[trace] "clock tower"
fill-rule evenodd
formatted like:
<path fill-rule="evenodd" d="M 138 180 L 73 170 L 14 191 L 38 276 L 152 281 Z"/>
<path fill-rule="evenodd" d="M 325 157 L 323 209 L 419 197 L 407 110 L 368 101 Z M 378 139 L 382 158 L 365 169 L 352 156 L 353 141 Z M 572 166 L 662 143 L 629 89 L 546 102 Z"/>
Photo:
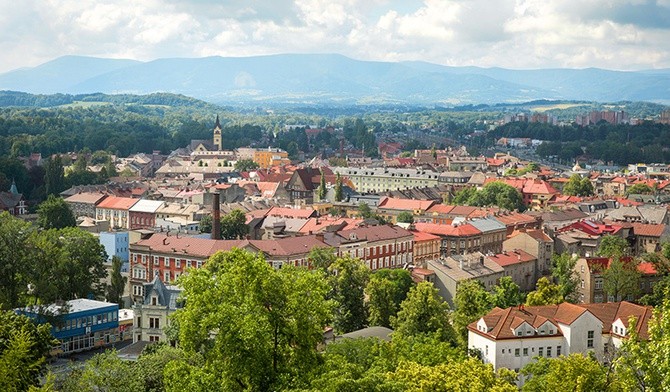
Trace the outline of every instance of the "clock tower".
<path fill-rule="evenodd" d="M 222 149 L 222 144 L 221 131 L 222 131 L 219 119 L 219 117 L 217 114 L 215 126 L 213 130 L 213 145 L 216 150 L 221 151 Z"/>

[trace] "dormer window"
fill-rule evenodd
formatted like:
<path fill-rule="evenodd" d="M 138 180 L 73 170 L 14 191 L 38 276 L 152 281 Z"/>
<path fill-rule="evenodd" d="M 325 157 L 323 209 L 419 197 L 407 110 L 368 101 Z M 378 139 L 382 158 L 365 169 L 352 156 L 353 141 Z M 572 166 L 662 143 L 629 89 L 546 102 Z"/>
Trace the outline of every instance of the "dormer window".
<path fill-rule="evenodd" d="M 151 305 L 153 306 L 157 306 L 157 298 L 156 296 L 152 296 L 151 299 Z"/>

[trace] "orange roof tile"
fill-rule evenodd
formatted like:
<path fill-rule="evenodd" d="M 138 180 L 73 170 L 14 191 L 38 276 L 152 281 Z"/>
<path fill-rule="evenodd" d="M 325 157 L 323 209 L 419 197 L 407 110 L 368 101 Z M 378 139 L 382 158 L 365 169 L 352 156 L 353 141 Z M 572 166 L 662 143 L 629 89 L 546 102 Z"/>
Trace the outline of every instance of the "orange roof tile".
<path fill-rule="evenodd" d="M 109 196 L 99 203 L 96 207 L 99 208 L 110 209 L 127 210 L 135 204 L 140 199 L 111 196 Z"/>
<path fill-rule="evenodd" d="M 661 237 L 664 231 L 665 231 L 666 225 L 662 224 L 652 224 L 632 223 L 633 231 L 635 235 L 647 236 L 654 237 Z"/>
<path fill-rule="evenodd" d="M 425 211 L 432 206 L 436 204 L 436 202 L 432 200 L 419 200 L 409 199 L 393 198 L 387 197 L 382 199 L 380 203 L 378 204 L 378 208 L 399 210 L 410 211 L 418 210 Z"/>
<path fill-rule="evenodd" d="M 446 225 L 430 223 L 415 223 L 415 229 L 418 231 L 444 236 L 466 237 L 469 236 L 482 235 L 481 231 L 477 229 L 470 224 L 461 224 L 456 226 L 450 225 Z"/>

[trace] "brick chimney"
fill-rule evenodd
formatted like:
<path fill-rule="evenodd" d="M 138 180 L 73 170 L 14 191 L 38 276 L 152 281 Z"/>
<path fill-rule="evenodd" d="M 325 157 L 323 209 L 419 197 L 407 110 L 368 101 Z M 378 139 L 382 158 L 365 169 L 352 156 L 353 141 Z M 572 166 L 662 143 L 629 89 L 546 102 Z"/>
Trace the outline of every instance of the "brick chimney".
<path fill-rule="evenodd" d="M 217 192 L 212 193 L 213 197 L 212 216 L 212 225 L 211 238 L 216 240 L 221 239 L 220 213 L 220 194 Z"/>

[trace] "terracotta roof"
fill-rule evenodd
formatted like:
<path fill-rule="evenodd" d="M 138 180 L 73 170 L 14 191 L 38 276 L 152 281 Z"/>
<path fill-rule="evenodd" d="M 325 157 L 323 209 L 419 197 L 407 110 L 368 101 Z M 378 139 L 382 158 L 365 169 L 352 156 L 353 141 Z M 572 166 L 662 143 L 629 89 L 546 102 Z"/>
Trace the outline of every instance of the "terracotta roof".
<path fill-rule="evenodd" d="M 308 253 L 315 248 L 326 248 L 329 246 L 315 237 L 317 236 L 299 236 L 297 237 L 292 237 L 275 240 L 250 240 L 249 243 L 257 248 L 261 251 L 270 256 L 296 256 Z"/>
<path fill-rule="evenodd" d="M 414 242 L 418 242 L 436 240 L 440 240 L 439 236 L 435 235 L 425 232 L 414 231 L 413 233 L 414 237 Z"/>
<path fill-rule="evenodd" d="M 317 218 L 313 217 L 308 219 L 304 225 L 298 230 L 302 233 L 315 233 L 335 227 L 339 228 L 341 230 L 345 228 L 345 227 L 350 228 L 362 223 L 364 219 L 350 218 L 328 217 L 321 217 Z"/>
<path fill-rule="evenodd" d="M 427 212 L 437 214 L 447 214 L 451 212 L 454 208 L 455 206 L 451 205 L 437 204 L 435 204 L 428 209 Z"/>
<path fill-rule="evenodd" d="M 135 246 L 151 248 L 153 252 L 160 253 L 191 256 L 192 257 L 207 258 L 218 251 L 225 251 L 230 250 L 234 247 L 241 248 L 249 243 L 245 240 L 216 240 L 204 238 L 200 238 L 169 235 L 162 233 L 155 233 L 148 238 L 131 245 L 131 248 Z"/>
<path fill-rule="evenodd" d="M 664 231 L 665 231 L 666 225 L 662 224 L 652 224 L 632 223 L 633 231 L 635 235 L 647 236 L 656 237 L 661 237 Z"/>
<path fill-rule="evenodd" d="M 418 210 L 425 211 L 435 204 L 436 202 L 432 200 L 416 200 L 396 198 L 387 197 L 382 199 L 378 205 L 378 208 L 401 210 L 407 211 L 411 211 Z"/>
<path fill-rule="evenodd" d="M 127 210 L 139 201 L 137 200 L 139 199 L 112 196 L 109 196 L 96 205 L 97 208 L 114 209 L 123 210 Z"/>
<path fill-rule="evenodd" d="M 398 226 L 384 225 L 377 226 L 364 226 L 348 230 L 344 230 L 337 232 L 337 235 L 345 239 L 351 238 L 351 234 L 355 234 L 356 238 L 360 239 L 364 239 L 369 242 L 386 240 L 411 236 L 413 237 L 413 233 Z"/>
<path fill-rule="evenodd" d="M 655 275 L 658 273 L 653 263 L 647 262 L 642 262 L 640 263 L 639 263 L 637 268 L 640 273 L 647 275 Z"/>
<path fill-rule="evenodd" d="M 520 213 L 510 213 L 508 214 L 501 214 L 495 217 L 496 219 L 507 226 L 535 223 L 536 219 L 532 216 Z"/>
<path fill-rule="evenodd" d="M 464 237 L 469 236 L 480 235 L 482 231 L 480 231 L 470 224 L 462 224 L 454 226 L 452 225 L 446 225 L 430 223 L 415 223 L 414 227 L 417 231 L 424 232 L 437 235 L 446 236 Z"/>
<path fill-rule="evenodd" d="M 491 256 L 487 256 L 490 260 L 494 262 L 503 267 L 522 263 L 531 262 L 537 260 L 536 257 L 522 250 L 516 249 L 512 251 L 505 251 L 499 254 Z"/>
<path fill-rule="evenodd" d="M 652 314 L 652 308 L 625 302 L 619 302 L 584 304 L 577 304 L 563 303 L 559 305 L 535 306 L 526 307 L 522 306 L 503 309 L 495 308 L 478 320 L 468 325 L 468 330 L 491 339 L 520 339 L 537 337 L 537 335 L 518 337 L 513 334 L 515 326 L 521 325 L 524 321 L 536 328 L 548 321 L 555 325 L 559 322 L 565 325 L 570 325 L 582 315 L 588 311 L 601 321 L 603 325 L 602 334 L 612 334 L 612 324 L 620 318 L 626 327 L 630 316 L 638 318 L 637 328 L 640 338 L 648 339 L 647 329 L 649 320 Z M 480 320 L 484 322 L 489 330 L 485 332 L 477 329 L 477 325 Z M 557 327 L 553 336 L 561 336 L 563 331 Z"/>

